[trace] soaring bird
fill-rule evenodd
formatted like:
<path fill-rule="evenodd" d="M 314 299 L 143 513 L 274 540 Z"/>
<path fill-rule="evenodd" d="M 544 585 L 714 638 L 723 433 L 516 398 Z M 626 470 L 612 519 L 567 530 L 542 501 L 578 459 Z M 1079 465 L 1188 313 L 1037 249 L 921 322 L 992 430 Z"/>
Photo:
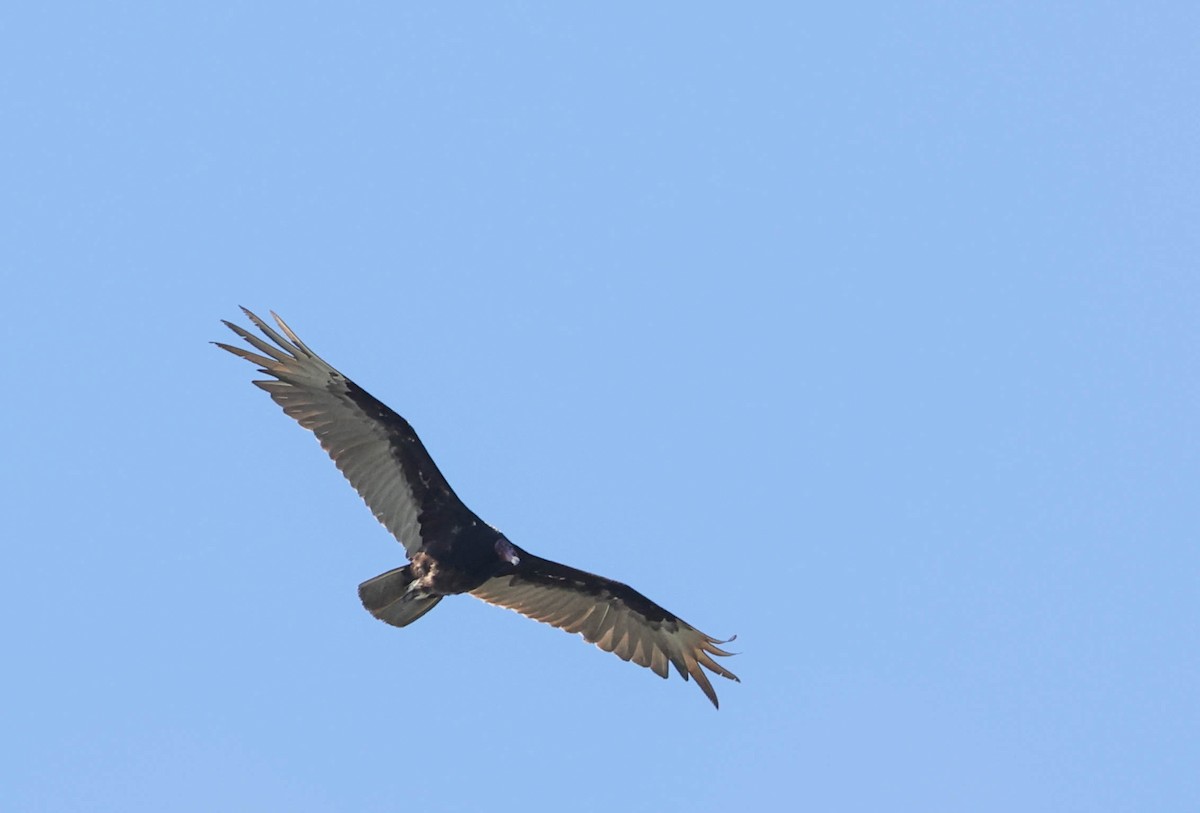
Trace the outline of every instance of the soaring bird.
<path fill-rule="evenodd" d="M 509 541 L 505 535 L 482 520 L 458 498 L 408 421 L 317 356 L 276 313 L 270 313 L 282 334 L 246 308 L 241 309 L 268 341 L 229 321 L 222 322 L 257 352 L 218 342 L 214 344 L 254 364 L 271 379 L 254 381 L 290 416 L 312 432 L 379 521 L 404 547 L 409 563 L 363 582 L 359 587 L 360 601 L 375 618 L 404 628 L 431 610 L 447 595 L 465 593 L 583 637 L 588 642 L 668 678 L 670 664 L 685 681 L 692 677 L 715 707 L 719 702 L 705 670 L 735 681 L 741 681 L 712 657 L 731 655 L 717 646 L 726 642 L 705 634 L 627 585 L 533 555 Z"/>

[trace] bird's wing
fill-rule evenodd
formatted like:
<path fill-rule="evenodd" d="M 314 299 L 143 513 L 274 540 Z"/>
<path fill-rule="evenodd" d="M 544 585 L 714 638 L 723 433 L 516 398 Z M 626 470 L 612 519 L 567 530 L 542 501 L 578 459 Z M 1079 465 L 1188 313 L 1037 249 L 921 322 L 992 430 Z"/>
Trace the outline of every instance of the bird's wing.
<path fill-rule="evenodd" d="M 514 610 L 528 617 L 573 633 L 580 633 L 585 640 L 628 661 L 647 667 L 663 678 L 668 677 L 668 664 L 672 664 L 684 679 L 693 678 L 714 706 L 718 706 L 717 697 L 703 667 L 723 677 L 741 682 L 738 677 L 714 660 L 712 656 L 729 656 L 717 644 L 727 643 L 708 636 L 667 611 L 627 585 L 519 551 L 520 561 L 513 573 L 493 578 L 470 593 L 487 602 Z"/>
<path fill-rule="evenodd" d="M 218 346 L 261 367 L 259 371 L 275 377 L 271 380 L 257 380 L 252 383 L 269 393 L 272 399 L 304 427 L 313 431 L 323 447 L 382 524 L 403 544 L 409 557 L 422 546 L 422 529 L 463 507 L 409 423 L 316 355 L 278 316 L 271 312 L 283 336 L 253 313 L 243 308 L 244 313 L 273 344 L 226 320 L 225 324 L 259 353 L 217 342 Z"/>

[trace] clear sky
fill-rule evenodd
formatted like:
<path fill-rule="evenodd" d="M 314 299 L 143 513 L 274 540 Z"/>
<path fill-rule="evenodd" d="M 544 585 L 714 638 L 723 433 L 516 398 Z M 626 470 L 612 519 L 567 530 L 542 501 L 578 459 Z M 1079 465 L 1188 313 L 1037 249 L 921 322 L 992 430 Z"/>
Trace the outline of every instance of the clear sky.
<path fill-rule="evenodd" d="M 655 5 L 651 4 L 18 4 L 0 13 L 0 220 L 5 447 L 2 477 L 0 807 L 31 811 L 1055 811 L 1188 811 L 1200 797 L 1200 537 L 1198 427 L 1200 14 L 1195 3 Z M 446 601 L 412 628 L 387 628 L 359 607 L 356 584 L 403 562 L 402 550 L 373 519 L 310 436 L 251 385 L 252 367 L 211 347 L 240 305 L 280 312 L 315 350 L 411 420 L 465 502 L 529 551 L 628 582 L 713 636 L 739 635 L 718 713 L 692 684 L 658 678 L 563 633 L 465 597 Z"/>

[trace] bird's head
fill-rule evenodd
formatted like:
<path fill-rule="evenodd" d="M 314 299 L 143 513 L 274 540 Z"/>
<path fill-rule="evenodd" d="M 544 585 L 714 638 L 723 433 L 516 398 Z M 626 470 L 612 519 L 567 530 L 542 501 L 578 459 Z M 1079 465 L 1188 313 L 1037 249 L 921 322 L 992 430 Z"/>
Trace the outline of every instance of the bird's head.
<path fill-rule="evenodd" d="M 495 551 L 500 558 L 513 566 L 518 565 L 521 561 L 516 549 L 505 537 L 501 536 L 495 543 Z"/>

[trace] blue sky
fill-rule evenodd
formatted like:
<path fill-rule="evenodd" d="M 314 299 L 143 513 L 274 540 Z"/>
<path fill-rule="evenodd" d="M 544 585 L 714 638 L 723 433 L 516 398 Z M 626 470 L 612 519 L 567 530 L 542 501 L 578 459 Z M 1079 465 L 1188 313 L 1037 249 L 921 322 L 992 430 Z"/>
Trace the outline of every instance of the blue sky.
<path fill-rule="evenodd" d="M 1198 459 L 1197 14 L 1195 4 L 754 6 L 274 4 L 121 4 L 29 5 L 0 15 L 0 250 L 7 443 L 0 604 L 6 652 L 0 720 L 0 790 L 13 810 L 518 810 L 1129 811 L 1193 809 L 1200 791 Z M 465 597 L 401 631 L 376 622 L 357 604 L 356 584 L 402 562 L 402 549 L 379 527 L 310 437 L 249 383 L 252 368 L 211 348 L 241 305 L 278 311 L 325 358 L 410 419 L 465 502 L 529 551 L 626 581 L 714 636 L 737 635 L 739 685 L 721 681 L 718 713 L 691 684 L 661 680 L 560 632 Z"/>

